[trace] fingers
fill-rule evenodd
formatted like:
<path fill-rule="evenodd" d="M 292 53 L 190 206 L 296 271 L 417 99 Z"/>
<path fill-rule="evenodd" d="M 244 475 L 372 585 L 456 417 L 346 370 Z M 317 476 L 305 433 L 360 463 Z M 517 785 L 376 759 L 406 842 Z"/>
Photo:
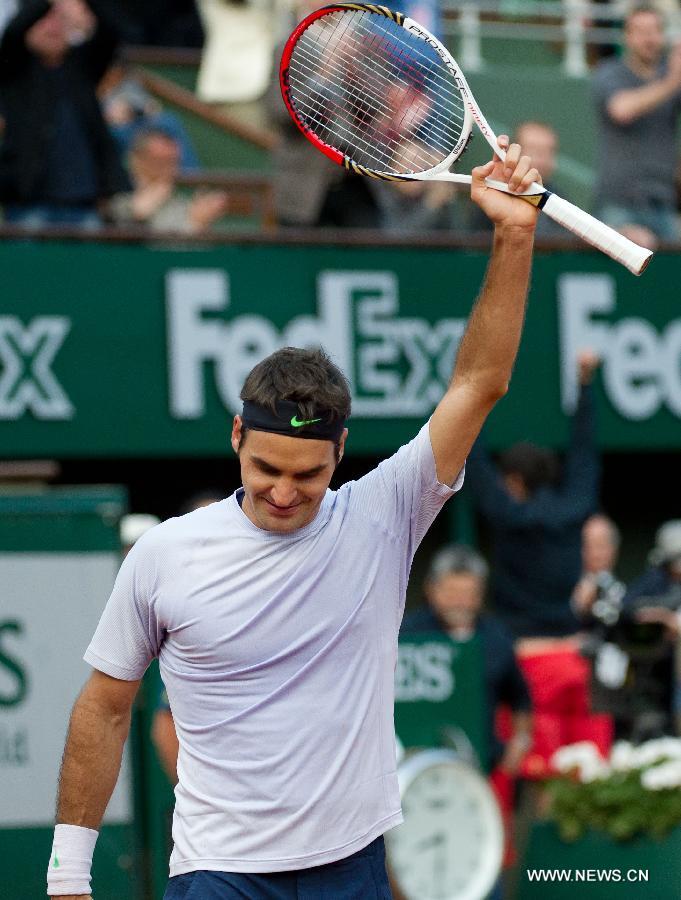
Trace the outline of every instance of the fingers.
<path fill-rule="evenodd" d="M 533 165 L 530 157 L 522 154 L 522 147 L 515 142 L 508 147 L 504 164 L 504 176 L 512 193 L 522 193 L 529 189 L 532 183 L 542 183 L 538 170 Z"/>

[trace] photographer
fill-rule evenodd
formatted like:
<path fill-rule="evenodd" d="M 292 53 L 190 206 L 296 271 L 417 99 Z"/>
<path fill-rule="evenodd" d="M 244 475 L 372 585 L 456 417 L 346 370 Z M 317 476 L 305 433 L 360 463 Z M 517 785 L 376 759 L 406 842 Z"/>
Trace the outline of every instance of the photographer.
<path fill-rule="evenodd" d="M 635 698 L 639 712 L 635 719 L 634 738 L 641 739 L 675 732 L 674 683 L 676 679 L 678 646 L 681 635 L 681 520 L 673 520 L 662 525 L 656 535 L 655 545 L 649 556 L 651 566 L 628 590 L 623 601 L 623 609 L 619 632 L 619 641 L 631 658 L 633 666 Z"/>

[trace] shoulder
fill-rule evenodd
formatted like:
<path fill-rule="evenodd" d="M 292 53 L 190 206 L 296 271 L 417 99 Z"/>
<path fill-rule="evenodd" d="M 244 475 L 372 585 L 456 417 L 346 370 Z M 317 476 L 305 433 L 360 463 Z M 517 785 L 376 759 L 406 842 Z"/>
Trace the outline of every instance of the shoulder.
<path fill-rule="evenodd" d="M 400 636 L 406 636 L 434 630 L 441 630 L 441 626 L 436 616 L 430 607 L 423 605 L 406 614 L 403 619 L 400 631 Z"/>
<path fill-rule="evenodd" d="M 593 88 L 597 94 L 631 85 L 635 82 L 635 77 L 622 60 L 617 59 L 603 61 L 595 70 L 592 81 Z"/>

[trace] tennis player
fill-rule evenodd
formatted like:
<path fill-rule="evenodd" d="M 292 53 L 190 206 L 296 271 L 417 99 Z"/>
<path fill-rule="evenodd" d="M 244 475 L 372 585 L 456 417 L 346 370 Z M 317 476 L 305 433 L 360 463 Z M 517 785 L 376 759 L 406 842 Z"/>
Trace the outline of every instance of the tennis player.
<path fill-rule="evenodd" d="M 401 822 L 393 726 L 393 682 L 398 632 L 413 553 L 443 504 L 462 484 L 465 458 L 491 407 L 506 392 L 520 339 L 530 272 L 536 210 L 527 202 L 484 186 L 488 175 L 522 191 L 540 176 L 515 143 L 503 165 L 498 159 L 474 170 L 472 196 L 495 224 L 494 247 L 484 284 L 463 337 L 450 386 L 432 416 L 415 438 L 365 477 L 334 492 L 328 484 L 344 450 L 351 399 L 345 377 L 322 351 L 283 349 L 257 364 L 242 387 L 243 411 L 233 419 L 232 445 L 239 456 L 243 486 L 228 498 L 148 530 L 127 556 L 85 658 L 95 669 L 73 708 L 61 771 L 56 828 L 48 872 L 48 895 L 73 898 L 90 895 L 90 865 L 99 826 L 117 778 L 133 702 L 147 664 L 158 655 L 180 741 L 168 900 L 322 900 L 367 900 L 391 897 L 384 864 L 383 832 Z"/>

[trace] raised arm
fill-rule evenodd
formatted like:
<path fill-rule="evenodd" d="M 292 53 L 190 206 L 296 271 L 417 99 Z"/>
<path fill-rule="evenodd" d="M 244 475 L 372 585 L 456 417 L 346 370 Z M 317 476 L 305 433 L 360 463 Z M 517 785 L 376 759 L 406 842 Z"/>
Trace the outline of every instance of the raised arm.
<path fill-rule="evenodd" d="M 439 480 L 447 485 L 456 478 L 486 417 L 494 405 L 506 392 L 520 341 L 530 276 L 534 231 L 538 211 L 527 202 L 486 187 L 484 179 L 488 177 L 505 181 L 514 189 L 523 191 L 534 181 L 541 181 L 528 156 L 523 156 L 519 144 L 509 146 L 505 164 L 496 159 L 473 170 L 472 198 L 483 210 L 495 225 L 492 255 L 481 292 L 472 312 L 459 349 L 452 379 L 430 422 L 430 434 Z M 506 147 L 509 139 L 500 136 L 499 143 Z"/>
<path fill-rule="evenodd" d="M 95 670 L 76 701 L 72 712 L 60 775 L 57 808 L 57 825 L 78 826 L 78 829 L 57 829 L 49 866 L 48 889 L 71 890 L 69 894 L 49 894 L 62 900 L 89 897 L 89 879 L 83 869 L 87 867 L 87 842 L 90 838 L 92 849 L 104 813 L 118 778 L 124 745 L 129 731 L 132 705 L 141 681 L 121 681 Z"/>
<path fill-rule="evenodd" d="M 618 91 L 611 96 L 606 105 L 607 114 L 613 121 L 620 125 L 627 126 L 643 116 L 649 113 L 681 91 L 681 43 L 676 43 L 670 52 L 667 71 L 659 78 L 650 81 L 642 86 Z"/>

